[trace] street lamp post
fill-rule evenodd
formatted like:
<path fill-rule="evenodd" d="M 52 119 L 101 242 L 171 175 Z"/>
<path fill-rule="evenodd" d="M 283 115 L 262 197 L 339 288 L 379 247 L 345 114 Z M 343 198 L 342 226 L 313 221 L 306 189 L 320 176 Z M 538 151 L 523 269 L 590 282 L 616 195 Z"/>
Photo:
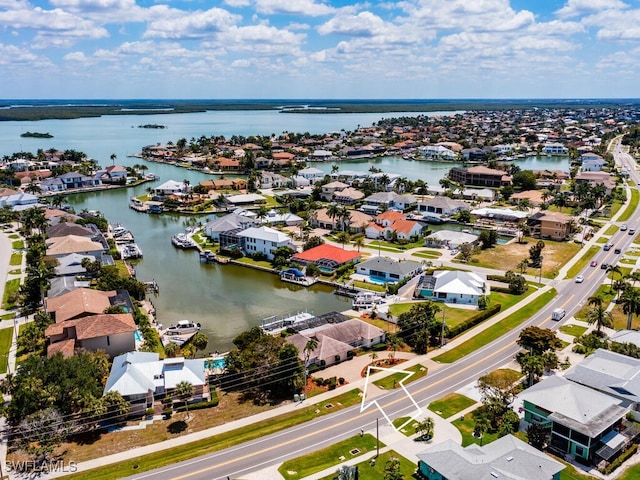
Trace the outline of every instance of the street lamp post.
<path fill-rule="evenodd" d="M 442 312 L 442 317 L 441 336 L 441 347 L 443 347 L 445 343 L 444 337 L 445 325 L 445 312 L 443 307 Z"/>

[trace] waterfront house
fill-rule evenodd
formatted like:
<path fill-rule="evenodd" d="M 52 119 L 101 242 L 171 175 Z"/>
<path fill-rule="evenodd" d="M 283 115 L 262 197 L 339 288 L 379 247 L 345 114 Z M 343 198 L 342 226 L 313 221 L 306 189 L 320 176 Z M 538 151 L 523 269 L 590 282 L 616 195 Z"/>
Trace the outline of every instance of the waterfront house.
<path fill-rule="evenodd" d="M 376 257 L 357 264 L 356 273 L 362 275 L 385 282 L 389 282 L 393 283 L 401 281 L 407 278 L 411 278 L 422 272 L 422 264 L 411 261 L 398 261 L 384 257 Z"/>
<path fill-rule="evenodd" d="M 595 156 L 598 158 L 591 158 L 587 160 L 583 160 L 579 171 L 586 172 L 598 172 L 603 170 L 603 168 L 607 166 L 607 162 L 599 156 Z"/>
<path fill-rule="evenodd" d="M 118 165 L 114 165 L 106 167 L 105 169 L 96 171 L 94 177 L 98 179 L 104 183 L 125 183 L 128 173 L 125 167 Z"/>
<path fill-rule="evenodd" d="M 47 247 L 46 254 L 48 256 L 56 258 L 68 255 L 68 254 L 75 253 L 99 257 L 107 249 L 100 243 L 92 240 L 88 238 L 75 235 L 65 235 L 67 236 L 50 238 L 45 241 Z"/>
<path fill-rule="evenodd" d="M 393 191 L 389 192 L 377 192 L 365 198 L 363 206 L 360 209 L 366 213 L 377 213 L 386 210 L 393 209 L 403 211 L 408 209 L 417 205 L 417 198 L 410 194 L 405 194 L 401 195 Z"/>
<path fill-rule="evenodd" d="M 444 229 L 432 233 L 425 238 L 425 246 L 433 248 L 448 248 L 451 250 L 458 250 L 460 246 L 465 243 L 474 244 L 478 239 L 478 235 L 470 233 L 453 230 Z"/>
<path fill-rule="evenodd" d="M 128 313 L 133 312 L 134 308 L 129 294 L 127 290 L 120 290 L 104 291 L 87 288 L 78 288 L 57 297 L 45 299 L 45 309 L 57 323 L 78 318 L 85 316 L 103 313 L 106 309 L 112 306 L 121 306 Z"/>
<path fill-rule="evenodd" d="M 189 192 L 190 186 L 184 183 L 173 180 L 169 180 L 154 188 L 155 195 L 159 197 L 166 197 L 172 195 L 179 195 Z"/>
<path fill-rule="evenodd" d="M 101 185 L 102 181 L 98 178 L 86 176 L 81 174 L 77 172 L 69 172 L 56 177 L 62 181 L 65 187 L 65 190 L 89 187 L 93 187 Z"/>
<path fill-rule="evenodd" d="M 67 188 L 60 178 L 45 178 L 40 183 L 40 188 L 42 193 L 49 192 L 62 192 Z"/>
<path fill-rule="evenodd" d="M 585 461 L 598 463 L 602 460 L 610 461 L 611 457 L 608 449 L 614 449 L 620 439 L 617 435 L 622 432 L 622 424 L 628 409 L 624 407 L 622 400 L 576 383 L 559 376 L 551 376 L 518 394 L 518 398 L 523 402 L 524 420 L 529 423 L 536 423 L 546 426 L 550 429 L 551 439 L 550 445 L 552 449 L 578 457 Z"/>
<path fill-rule="evenodd" d="M 558 143 L 546 143 L 542 149 L 542 154 L 555 155 L 568 155 L 569 153 L 568 148 L 563 145 L 564 144 Z"/>
<path fill-rule="evenodd" d="M 482 162 L 486 160 L 488 155 L 486 151 L 476 147 L 471 148 L 462 149 L 461 153 L 465 160 L 471 162 Z"/>
<path fill-rule="evenodd" d="M 428 159 L 435 160 L 452 161 L 456 159 L 456 153 L 450 149 L 442 145 L 427 145 L 425 146 L 418 147 L 418 150 L 421 157 Z"/>
<path fill-rule="evenodd" d="M 452 270 L 439 270 L 430 275 L 425 275 L 421 276 L 415 289 L 414 296 L 420 298 L 448 303 L 470 305 L 477 305 L 480 297 L 489 295 L 490 288 L 485 274 Z"/>
<path fill-rule="evenodd" d="M 376 221 L 369 224 L 365 230 L 365 236 L 372 239 L 383 238 L 388 239 L 395 238 L 399 240 L 404 240 L 409 241 L 420 236 L 424 228 L 423 225 L 415 221 L 403 218 L 399 218 L 391 222 L 379 223 L 378 219 L 380 215 L 391 214 L 399 214 L 404 217 L 404 214 L 392 211 L 382 213 L 376 217 Z"/>
<path fill-rule="evenodd" d="M 47 291 L 47 300 L 58 297 L 80 288 L 90 288 L 90 280 L 78 280 L 76 276 L 58 276 L 50 280 L 50 285 Z"/>
<path fill-rule="evenodd" d="M 483 166 L 475 166 L 470 168 L 454 167 L 448 171 L 448 178 L 452 181 L 468 186 L 475 186 L 495 188 L 511 185 L 512 178 L 504 171 L 498 170 Z"/>
<path fill-rule="evenodd" d="M 540 190 L 528 190 L 515 193 L 509 199 L 512 204 L 516 204 L 522 201 L 526 200 L 532 206 L 540 206 L 543 202 L 542 198 L 543 192 Z"/>
<path fill-rule="evenodd" d="M 540 211 L 527 218 L 527 224 L 531 231 L 531 235 L 536 238 L 549 239 L 561 241 L 569 237 L 572 232 L 573 224 L 573 219 L 571 216 L 557 212 Z"/>
<path fill-rule="evenodd" d="M 423 213 L 434 213 L 445 216 L 451 216 L 463 210 L 469 210 L 470 208 L 466 202 L 460 200 L 456 200 L 445 196 L 438 196 L 424 201 L 418 202 L 417 207 L 418 212 Z"/>
<path fill-rule="evenodd" d="M 528 214 L 522 211 L 512 209 L 494 208 L 480 208 L 470 211 L 471 215 L 479 219 L 483 219 L 487 221 L 494 222 L 498 221 L 501 222 L 514 222 L 516 223 L 527 218 Z"/>
<path fill-rule="evenodd" d="M 16 192 L 18 193 L 8 195 L 0 196 L 0 208 L 5 207 L 9 207 L 16 211 L 23 210 L 34 207 L 38 205 L 38 197 L 32 194 L 20 192 Z"/>
<path fill-rule="evenodd" d="M 313 185 L 317 182 L 323 180 L 326 174 L 322 171 L 314 167 L 308 167 L 303 169 L 299 170 L 298 174 L 294 177 L 294 182 L 296 186 L 306 186 Z M 301 179 L 297 178 L 300 177 Z"/>
<path fill-rule="evenodd" d="M 241 206 L 254 205 L 265 204 L 267 201 L 266 197 L 255 193 L 249 193 L 245 194 L 230 195 L 225 198 L 225 201 L 229 204 L 237 207 Z"/>
<path fill-rule="evenodd" d="M 277 210 L 273 209 L 267 212 L 266 216 L 257 218 L 262 222 L 273 226 L 296 226 L 301 225 L 305 220 L 299 216 L 292 213 L 281 213 Z"/>
<path fill-rule="evenodd" d="M 63 237 L 69 235 L 73 235 L 90 238 L 95 236 L 96 232 L 92 229 L 86 226 L 70 222 L 61 222 L 46 229 L 47 238 Z"/>
<path fill-rule="evenodd" d="M 128 352 L 114 358 L 111 370 L 104 389 L 104 394 L 114 391 L 119 392 L 131 405 L 131 414 L 144 414 L 147 409 L 153 407 L 155 399 L 170 396 L 180 382 L 185 381 L 190 383 L 193 387 L 193 395 L 189 401 L 197 402 L 210 400 L 210 391 L 207 378 L 204 359 L 186 359 L 182 357 L 160 359 L 158 353 L 152 352 Z"/>
<path fill-rule="evenodd" d="M 243 252 L 247 255 L 258 253 L 264 254 L 268 260 L 272 260 L 274 256 L 273 254 L 275 250 L 281 247 L 287 247 L 292 248 L 295 252 L 296 248 L 292 243 L 288 235 L 277 230 L 264 226 L 260 227 L 251 227 L 237 233 L 237 237 L 241 240 Z"/>
<path fill-rule="evenodd" d="M 361 257 L 361 253 L 353 250 L 348 250 L 328 244 L 323 244 L 298 253 L 292 256 L 292 261 L 302 265 L 314 264 L 324 270 L 334 271 L 336 268 L 349 263 L 356 263 L 360 261 Z"/>
<path fill-rule="evenodd" d="M 483 480 L 559 480 L 561 471 L 565 468 L 563 464 L 512 435 L 507 435 L 492 442 L 482 446 L 473 443 L 464 448 L 452 440 L 447 440 L 435 445 L 422 453 L 418 453 L 418 475 L 422 478 L 429 480 L 468 480 L 472 479 Z"/>
<path fill-rule="evenodd" d="M 47 354 L 49 358 L 59 352 L 66 357 L 72 356 L 78 348 L 93 351 L 103 350 L 112 357 L 135 349 L 135 332 L 137 328 L 131 313 L 125 314 L 106 314 L 92 315 L 62 322 L 57 322 L 47 327 L 45 331 L 45 336 L 48 342 Z"/>
<path fill-rule="evenodd" d="M 64 276 L 69 275 L 78 276 L 86 274 L 86 269 L 82 265 L 83 260 L 87 260 L 91 262 L 97 261 L 95 257 L 73 253 L 63 257 L 58 258 L 58 264 L 55 268 L 55 274 L 58 276 Z"/>
<path fill-rule="evenodd" d="M 265 171 L 261 173 L 260 180 L 261 188 L 265 189 L 284 188 L 292 186 L 292 180 L 289 178 L 277 173 Z"/>
<path fill-rule="evenodd" d="M 220 242 L 220 234 L 234 230 L 239 229 L 243 230 L 250 227 L 257 225 L 258 221 L 255 217 L 251 217 L 233 212 L 232 213 L 225 215 L 207 223 L 204 228 L 205 235 L 215 242 Z"/>

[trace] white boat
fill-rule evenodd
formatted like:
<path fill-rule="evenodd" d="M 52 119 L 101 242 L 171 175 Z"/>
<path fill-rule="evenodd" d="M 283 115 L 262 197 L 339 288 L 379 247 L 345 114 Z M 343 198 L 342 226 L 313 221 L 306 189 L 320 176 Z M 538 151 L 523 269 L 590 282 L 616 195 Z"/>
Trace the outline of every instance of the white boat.
<path fill-rule="evenodd" d="M 134 243 L 128 243 L 124 244 L 118 244 L 117 248 L 121 255 L 122 259 L 142 258 L 143 256 L 142 251 L 138 245 Z"/>
<path fill-rule="evenodd" d="M 188 320 L 181 320 L 175 325 L 170 326 L 166 331 L 165 335 L 171 336 L 172 335 L 187 335 L 197 333 L 200 329 L 200 324 L 192 322 Z"/>
<path fill-rule="evenodd" d="M 174 246 L 178 248 L 187 249 L 192 248 L 196 248 L 196 243 L 184 233 L 179 233 L 172 236 L 171 241 Z"/>

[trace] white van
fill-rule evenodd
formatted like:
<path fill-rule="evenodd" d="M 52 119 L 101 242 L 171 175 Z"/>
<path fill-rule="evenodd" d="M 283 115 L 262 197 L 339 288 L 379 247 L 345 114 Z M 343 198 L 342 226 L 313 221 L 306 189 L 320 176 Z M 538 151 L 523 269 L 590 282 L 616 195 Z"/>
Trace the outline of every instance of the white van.
<path fill-rule="evenodd" d="M 552 320 L 556 320 L 557 321 L 561 320 L 566 315 L 566 311 L 565 309 L 557 308 L 558 309 L 554 309 L 552 313 Z"/>

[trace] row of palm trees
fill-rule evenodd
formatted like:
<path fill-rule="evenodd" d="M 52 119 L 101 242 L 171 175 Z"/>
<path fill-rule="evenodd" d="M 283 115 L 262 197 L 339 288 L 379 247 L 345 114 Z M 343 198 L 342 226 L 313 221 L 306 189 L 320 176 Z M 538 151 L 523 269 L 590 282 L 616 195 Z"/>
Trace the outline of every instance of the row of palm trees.
<path fill-rule="evenodd" d="M 627 324 L 626 329 L 631 330 L 633 315 L 640 316 L 640 289 L 636 288 L 635 283 L 640 280 L 640 272 L 634 272 L 627 276 L 614 281 L 614 273 L 620 273 L 620 268 L 615 265 L 607 268 L 611 275 L 612 280 L 611 287 L 611 291 L 617 290 L 617 294 L 616 303 L 621 305 L 623 313 L 627 315 Z M 601 295 L 597 294 L 588 298 L 588 305 L 592 307 L 587 313 L 587 322 L 596 326 L 596 331 L 600 334 L 603 327 L 613 327 L 613 315 L 608 311 L 604 300 Z"/>

